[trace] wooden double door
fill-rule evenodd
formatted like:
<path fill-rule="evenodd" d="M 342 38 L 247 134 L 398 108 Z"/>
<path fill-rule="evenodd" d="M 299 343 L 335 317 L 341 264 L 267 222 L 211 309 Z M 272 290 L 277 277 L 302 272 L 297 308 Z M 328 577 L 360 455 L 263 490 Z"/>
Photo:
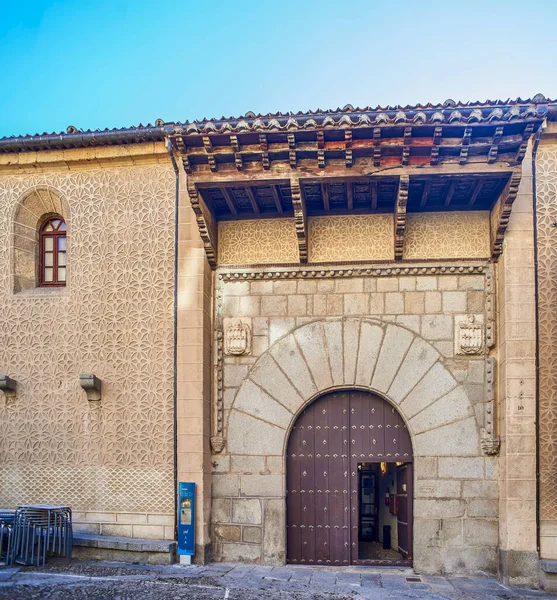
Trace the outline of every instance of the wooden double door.
<path fill-rule="evenodd" d="M 286 474 L 287 492 L 287 562 L 298 564 L 344 565 L 358 563 L 359 523 L 359 486 L 358 465 L 362 463 L 396 462 L 410 464 L 404 473 L 404 488 L 407 500 L 402 492 L 403 482 L 399 483 L 405 521 L 405 527 L 398 527 L 399 545 L 411 557 L 412 539 L 412 524 L 411 464 L 413 460 L 411 441 L 405 424 L 395 408 L 379 397 L 364 391 L 339 391 L 323 395 L 305 409 L 298 418 L 291 433 L 287 448 Z"/>

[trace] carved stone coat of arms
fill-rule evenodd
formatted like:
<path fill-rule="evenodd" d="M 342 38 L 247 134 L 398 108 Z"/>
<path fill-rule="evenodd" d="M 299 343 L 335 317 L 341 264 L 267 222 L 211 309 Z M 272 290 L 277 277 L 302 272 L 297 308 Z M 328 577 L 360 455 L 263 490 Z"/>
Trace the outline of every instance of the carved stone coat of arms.
<path fill-rule="evenodd" d="M 251 352 L 251 323 L 249 319 L 245 318 L 228 318 L 223 321 L 224 333 L 224 351 L 226 355 L 240 356 L 241 355 L 249 355 Z"/>
<path fill-rule="evenodd" d="M 471 355 L 482 354 L 484 347 L 484 326 L 482 321 L 477 315 L 466 315 L 455 318 L 455 354 Z"/>

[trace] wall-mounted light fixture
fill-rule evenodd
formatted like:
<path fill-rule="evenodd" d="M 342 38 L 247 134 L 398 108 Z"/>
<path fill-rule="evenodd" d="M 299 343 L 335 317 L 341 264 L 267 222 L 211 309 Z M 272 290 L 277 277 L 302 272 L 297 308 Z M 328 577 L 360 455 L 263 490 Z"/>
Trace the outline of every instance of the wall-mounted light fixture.
<path fill-rule="evenodd" d="M 17 384 L 15 380 L 6 375 L 0 375 L 0 390 L 4 392 L 7 400 L 15 399 L 16 394 L 16 390 Z"/>
<path fill-rule="evenodd" d="M 88 401 L 100 401 L 101 397 L 102 381 L 93 374 L 81 374 L 79 377 L 81 387 L 83 388 L 86 393 Z"/>

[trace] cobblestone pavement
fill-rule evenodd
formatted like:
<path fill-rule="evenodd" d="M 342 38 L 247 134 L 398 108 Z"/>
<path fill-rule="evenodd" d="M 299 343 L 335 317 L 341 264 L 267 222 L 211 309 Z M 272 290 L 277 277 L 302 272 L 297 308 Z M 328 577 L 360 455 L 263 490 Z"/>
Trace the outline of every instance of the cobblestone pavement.
<path fill-rule="evenodd" d="M 129 600 L 133 599 L 150 600 L 253 600 L 261 598 L 272 600 L 392 600 L 413 599 L 436 600 L 476 600 L 530 598 L 557 598 L 557 596 L 540 591 L 504 586 L 492 578 L 423 576 L 415 575 L 410 569 L 394 568 L 381 569 L 352 567 L 336 570 L 326 568 L 294 567 L 269 567 L 215 563 L 207 566 L 172 566 L 162 567 L 135 565 L 120 563 L 74 561 L 69 565 L 48 565 L 45 569 L 0 567 L 0 599 L 21 600 L 47 599 L 52 600 Z"/>

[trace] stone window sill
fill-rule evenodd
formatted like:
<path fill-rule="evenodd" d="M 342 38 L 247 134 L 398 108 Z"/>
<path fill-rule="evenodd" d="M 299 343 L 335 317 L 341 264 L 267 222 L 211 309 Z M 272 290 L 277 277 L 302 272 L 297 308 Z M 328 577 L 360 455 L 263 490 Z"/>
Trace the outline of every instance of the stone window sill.
<path fill-rule="evenodd" d="M 33 288 L 14 293 L 13 297 L 19 299 L 42 298 L 64 298 L 69 297 L 69 291 L 67 287 L 54 287 L 50 288 L 46 287 L 36 287 L 38 288 Z"/>

